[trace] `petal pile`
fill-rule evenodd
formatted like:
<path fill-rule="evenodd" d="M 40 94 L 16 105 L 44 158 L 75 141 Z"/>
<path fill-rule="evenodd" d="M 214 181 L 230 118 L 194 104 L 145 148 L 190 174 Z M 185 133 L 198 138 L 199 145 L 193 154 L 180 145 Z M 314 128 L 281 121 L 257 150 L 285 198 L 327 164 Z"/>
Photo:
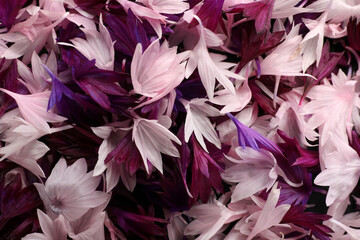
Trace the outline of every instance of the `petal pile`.
<path fill-rule="evenodd" d="M 360 232 L 360 42 L 360 0 L 43 0 L 39 1 L 3 0 L 0 4 L 0 239 L 75 239 L 92 240 L 157 239 L 181 240 L 186 239 L 208 240 L 257 239 L 341 239 L 360 240 Z"/>

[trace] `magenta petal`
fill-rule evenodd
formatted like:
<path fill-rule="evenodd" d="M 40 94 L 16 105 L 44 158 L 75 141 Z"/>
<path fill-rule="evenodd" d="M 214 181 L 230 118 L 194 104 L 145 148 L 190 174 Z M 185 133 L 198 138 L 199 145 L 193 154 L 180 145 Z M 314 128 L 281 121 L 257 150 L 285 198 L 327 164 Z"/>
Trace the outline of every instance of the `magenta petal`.
<path fill-rule="evenodd" d="M 351 18 L 349 22 L 348 21 L 347 29 L 349 45 L 351 48 L 357 51 L 360 51 L 360 23 L 357 24 L 358 19 L 354 18 Z"/>
<path fill-rule="evenodd" d="M 222 9 L 224 2 L 224 0 L 205 0 L 199 11 L 197 13 L 198 17 L 203 21 L 207 20 L 206 27 L 214 32 L 215 30 L 220 23 L 221 28 L 225 28 L 225 26 L 222 17 Z M 191 26 L 195 26 L 199 23 L 195 20 L 193 20 L 190 25 Z"/>
<path fill-rule="evenodd" d="M 293 205 L 288 211 L 285 215 L 281 223 L 291 223 L 301 227 L 306 230 L 311 230 L 311 233 L 319 239 L 324 240 L 330 240 L 331 235 L 329 234 L 333 232 L 328 226 L 326 226 L 323 222 L 331 218 L 331 216 L 312 212 L 305 212 L 305 205 Z"/>
<path fill-rule="evenodd" d="M 192 178 L 191 191 L 195 201 L 198 195 L 203 202 L 207 202 L 210 195 L 211 189 L 213 186 L 217 191 L 223 192 L 223 187 L 221 178 L 220 173 L 223 171 L 217 162 L 206 152 L 202 148 L 194 137 L 191 137 L 192 144 L 194 153 L 192 167 Z"/>
<path fill-rule="evenodd" d="M 257 32 L 261 32 L 266 29 L 270 29 L 270 25 L 271 15 L 275 0 L 261 0 L 263 1 L 259 1 L 245 4 L 241 4 L 235 5 L 235 8 L 230 12 L 238 12 L 241 8 L 243 11 L 244 15 L 249 17 L 251 19 L 255 19 L 255 25 Z"/>
<path fill-rule="evenodd" d="M 2 0 L 4 1 L 0 1 L 0 27 L 6 27 L 9 31 L 12 26 L 19 11 L 26 2 L 26 0 Z"/>

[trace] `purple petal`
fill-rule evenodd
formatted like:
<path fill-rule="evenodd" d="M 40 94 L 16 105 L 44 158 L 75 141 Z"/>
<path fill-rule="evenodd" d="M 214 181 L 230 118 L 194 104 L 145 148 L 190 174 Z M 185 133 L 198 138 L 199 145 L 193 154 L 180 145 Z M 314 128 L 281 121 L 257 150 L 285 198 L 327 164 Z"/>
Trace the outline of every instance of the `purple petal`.
<path fill-rule="evenodd" d="M 143 26 L 139 21 L 134 15 L 129 8 L 127 17 L 126 24 L 117 17 L 109 13 L 108 12 L 104 13 L 104 20 L 109 26 L 109 31 L 114 41 L 116 41 L 114 45 L 115 49 L 129 56 L 132 56 L 135 50 L 137 43 L 141 43 L 145 50 L 149 44 L 149 40 L 148 39 L 147 34 Z"/>
<path fill-rule="evenodd" d="M 232 115 L 229 113 L 226 114 L 229 116 L 236 126 L 238 133 L 238 138 L 239 144 L 244 150 L 246 146 L 247 147 L 250 147 L 258 151 L 259 151 L 261 147 L 273 153 L 282 155 L 282 153 L 278 146 L 274 143 L 260 134 L 254 130 L 250 128 L 249 128 L 243 124 L 237 119 Z"/>
<path fill-rule="evenodd" d="M 53 108 L 55 104 L 60 102 L 63 94 L 67 95 L 69 98 L 73 99 L 72 96 L 73 94 L 70 89 L 69 89 L 61 82 L 57 78 L 50 70 L 46 65 L 43 65 L 43 66 L 46 71 L 50 76 L 52 80 L 52 89 L 49 100 L 47 110 L 48 111 Z"/>

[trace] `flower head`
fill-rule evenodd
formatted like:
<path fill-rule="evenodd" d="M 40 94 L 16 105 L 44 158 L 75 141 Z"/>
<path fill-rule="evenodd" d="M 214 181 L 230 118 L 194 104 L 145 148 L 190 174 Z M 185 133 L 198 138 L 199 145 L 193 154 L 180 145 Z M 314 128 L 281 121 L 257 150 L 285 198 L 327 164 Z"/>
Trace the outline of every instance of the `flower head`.
<path fill-rule="evenodd" d="M 86 173 L 87 169 L 87 165 L 84 158 L 78 160 L 70 166 L 67 166 L 65 159 L 61 158 L 53 169 L 45 184 L 35 183 L 35 185 L 46 208 L 49 215 L 54 218 L 59 215 L 63 215 L 68 221 L 73 221 L 79 218 L 87 212 L 91 208 L 97 207 L 107 201 L 109 195 L 103 192 L 95 191 L 100 181 L 100 177 L 93 177 L 93 172 Z"/>
<path fill-rule="evenodd" d="M 177 54 L 177 50 L 176 47 L 169 48 L 168 43 L 164 42 L 161 46 L 158 40 L 155 40 L 142 54 L 142 45 L 138 44 L 136 47 L 131 66 L 131 76 L 134 89 L 134 93 L 140 94 L 147 97 L 152 98 L 137 107 L 157 101 L 169 93 L 183 81 L 185 74 L 185 62 L 182 62 L 187 58 L 187 53 Z"/>

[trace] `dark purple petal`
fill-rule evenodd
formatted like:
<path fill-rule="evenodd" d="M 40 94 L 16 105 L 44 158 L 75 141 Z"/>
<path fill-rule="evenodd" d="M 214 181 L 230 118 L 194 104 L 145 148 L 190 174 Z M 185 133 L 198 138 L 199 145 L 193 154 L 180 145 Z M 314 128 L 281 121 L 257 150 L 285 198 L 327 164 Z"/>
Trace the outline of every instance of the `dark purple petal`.
<path fill-rule="evenodd" d="M 3 58 L 0 62 L 0 69 L 2 70 L 0 73 L 0 86 L 10 91 L 23 94 L 24 93 L 28 93 L 28 92 L 25 88 L 22 83 L 20 83 L 17 79 L 18 72 L 17 71 L 17 64 L 15 60 L 11 60 L 10 64 L 6 67 L 7 63 L 5 59 Z M 3 94 L 0 101 L 0 116 L 6 111 L 9 109 L 16 107 L 16 104 L 13 98 L 6 94 Z"/>
<path fill-rule="evenodd" d="M 89 129 L 77 126 L 72 127 L 74 128 L 44 136 L 43 139 L 44 143 L 50 148 L 49 154 L 51 154 L 59 157 L 64 156 L 66 160 L 74 161 L 80 158 L 84 157 L 88 162 L 88 166 L 91 167 L 95 166 L 95 164 L 98 158 L 98 148 L 102 141 L 102 139 L 98 137 Z M 105 123 L 101 123 L 98 125 L 102 125 Z M 84 125 L 83 121 L 81 125 Z"/>
<path fill-rule="evenodd" d="M 110 107 L 110 102 L 106 94 L 105 94 L 95 86 L 87 81 L 76 81 L 78 84 L 82 89 L 85 92 L 96 102 L 102 107 L 105 109 L 109 109 Z"/>
<path fill-rule="evenodd" d="M 138 170 L 143 163 L 141 156 L 137 148 L 133 142 L 131 138 L 132 135 L 130 130 L 129 133 L 123 137 L 119 143 L 117 145 L 107 156 L 104 162 L 107 163 L 111 161 L 115 161 L 117 163 L 125 162 L 126 164 L 125 165 L 128 172 L 132 175 Z"/>
<path fill-rule="evenodd" d="M 186 143 L 184 136 L 184 125 L 182 125 L 179 130 L 177 136 L 181 142 L 181 144 L 178 148 L 180 154 L 180 158 L 176 158 L 177 165 L 182 178 L 182 181 L 187 191 L 190 192 L 187 181 L 187 174 L 188 168 L 190 164 L 191 160 L 191 156 L 190 149 L 188 145 L 188 143 Z"/>
<path fill-rule="evenodd" d="M 355 18 L 351 18 L 348 23 L 347 28 L 348 38 L 349 46 L 353 49 L 357 51 L 360 51 L 360 23 L 357 24 L 357 21 L 359 21 Z"/>
<path fill-rule="evenodd" d="M 273 33 L 266 31 L 260 32 L 262 33 L 257 33 L 254 25 L 254 21 L 249 21 L 244 23 L 233 29 L 231 37 L 232 41 L 231 49 L 235 50 L 241 54 L 241 60 L 237 68 L 236 72 L 239 72 L 250 60 L 255 59 L 263 54 L 279 45 L 282 41 L 285 32 L 281 31 Z"/>
<path fill-rule="evenodd" d="M 284 151 L 292 151 L 296 154 L 295 161 L 293 160 L 292 166 L 298 165 L 302 167 L 311 167 L 315 166 L 320 163 L 319 162 L 319 157 L 318 152 L 308 150 L 301 147 L 296 139 L 289 138 L 285 133 L 279 130 L 278 131 L 278 135 L 287 143 L 285 144 L 279 143 L 280 148 Z"/>
<path fill-rule="evenodd" d="M 18 173 L 15 178 L 9 183 L 5 187 L 5 177 L 2 177 L 0 184 L 0 208 L 1 212 L 0 219 L 0 231 L 4 228 L 10 220 L 14 218 L 30 211 L 34 210 L 41 205 L 41 201 L 35 187 L 31 185 L 22 189 L 21 177 Z"/>
<path fill-rule="evenodd" d="M 352 132 L 352 136 L 350 145 L 360 156 L 360 139 L 358 135 L 354 129 Z"/>
<path fill-rule="evenodd" d="M 176 89 L 177 93 L 177 98 L 183 98 L 190 101 L 191 99 L 198 98 L 202 98 L 206 96 L 206 91 L 199 77 L 194 77 L 182 82 Z"/>
<path fill-rule="evenodd" d="M 43 65 L 43 66 L 46 71 L 50 76 L 52 80 L 52 89 L 49 100 L 47 110 L 49 110 L 53 108 L 55 104 L 61 101 L 63 94 L 70 98 L 70 99 L 74 100 L 74 96 L 73 92 L 62 83 L 50 70 L 46 65 Z"/>
<path fill-rule="evenodd" d="M 189 198 L 186 187 L 181 179 L 182 177 L 180 172 L 176 169 L 170 168 L 165 165 L 165 170 L 170 173 L 161 176 L 161 181 L 160 185 L 163 191 L 157 193 L 159 200 L 162 206 L 166 207 L 168 209 L 172 212 L 188 210 L 190 208 L 189 203 L 190 203 Z M 171 175 L 168 178 L 167 175 Z"/>
<path fill-rule="evenodd" d="M 273 116 L 275 116 L 277 109 L 279 107 L 278 103 L 275 109 L 273 106 L 273 101 L 269 97 L 265 95 L 255 82 L 255 81 L 251 80 L 253 81 L 249 81 L 249 87 L 252 93 L 252 97 L 265 112 Z"/>
<path fill-rule="evenodd" d="M 98 90 L 103 92 L 107 94 L 115 95 L 119 96 L 128 95 L 128 92 L 116 83 L 122 81 L 124 81 L 127 76 L 127 74 L 120 73 L 113 71 L 102 70 L 96 68 L 89 70 L 84 74 L 80 74 L 74 70 L 74 77 L 77 82 L 85 82 L 82 84 L 87 85 L 92 85 L 97 88 L 98 88 Z"/>
<path fill-rule="evenodd" d="M 155 236 L 165 236 L 165 229 L 159 226 L 154 222 L 161 223 L 166 223 L 166 221 L 162 219 L 149 216 L 143 214 L 139 214 L 131 212 L 125 211 L 115 207 L 111 207 L 109 210 L 109 214 L 113 216 L 116 220 L 115 222 L 119 225 L 120 229 L 124 230 L 127 235 L 132 237 L 133 240 L 137 236 L 142 238 L 140 239 L 151 239 Z"/>
<path fill-rule="evenodd" d="M 62 66 L 65 62 L 65 64 L 71 66 L 78 66 L 82 63 L 84 62 L 88 62 L 88 59 L 76 49 L 72 47 L 60 45 L 59 46 L 61 54 L 61 61 L 59 61 Z M 65 42 L 69 43 L 70 39 L 79 38 L 85 38 L 85 35 L 83 31 L 81 31 L 77 25 L 71 22 L 64 28 L 60 27 L 59 32 L 57 39 L 58 42 Z M 66 68 L 67 70 L 67 65 Z"/>
<path fill-rule="evenodd" d="M 100 115 L 95 113 L 101 111 L 91 103 L 90 104 L 88 97 L 75 93 L 68 87 L 58 79 L 56 77 L 45 65 L 43 65 L 45 69 L 49 74 L 52 79 L 52 89 L 49 100 L 48 105 L 48 110 L 56 106 L 61 115 L 67 117 L 70 121 L 75 122 L 80 122 L 85 123 L 89 121 L 93 121 L 97 122 L 100 116 Z"/>
<path fill-rule="evenodd" d="M 101 11 L 102 8 L 106 5 L 107 1 L 108 0 L 74 0 L 75 4 L 76 2 L 77 7 L 84 9 L 86 11 L 95 15 L 98 15 Z"/>
<path fill-rule="evenodd" d="M 33 211 L 33 212 L 29 217 L 21 216 L 21 218 L 19 220 L 20 224 L 14 228 L 14 230 L 11 229 L 10 233 L 7 239 L 20 239 L 26 235 L 30 233 L 36 232 L 38 231 L 40 227 L 36 212 L 37 211 Z"/>
<path fill-rule="evenodd" d="M 90 61 L 84 62 L 78 66 L 72 68 L 72 72 L 73 78 L 80 88 L 102 107 L 109 111 L 111 103 L 107 95 L 108 94 L 114 95 L 121 96 L 129 95 L 128 92 L 121 87 L 116 83 L 126 80 L 127 74 L 119 73 L 118 72 L 99 69 L 95 67 L 95 61 L 94 60 Z"/>
<path fill-rule="evenodd" d="M 190 190 L 193 196 L 193 200 L 195 200 L 199 197 L 203 203 L 208 201 L 211 191 L 211 187 L 213 187 L 220 192 L 224 191 L 221 177 L 220 173 L 224 171 L 222 169 L 219 165 L 208 153 L 204 151 L 195 138 L 192 135 L 191 141 L 193 148 L 192 176 L 192 181 Z"/>
<path fill-rule="evenodd" d="M 129 9 L 126 21 L 126 23 L 114 15 L 107 12 L 104 13 L 104 22 L 108 24 L 109 28 L 109 31 L 111 35 L 113 40 L 116 41 L 114 47 L 116 50 L 121 52 L 129 56 L 132 56 L 135 50 L 137 43 L 141 43 L 144 49 L 146 49 L 150 42 L 149 42 L 147 34 L 143 26 L 139 21 L 134 15 L 130 9 Z"/>
<path fill-rule="evenodd" d="M 319 239 L 324 240 L 330 240 L 331 235 L 329 234 L 333 232 L 329 227 L 323 225 L 323 222 L 331 218 L 331 216 L 310 212 L 304 212 L 306 207 L 303 205 L 295 205 L 290 208 L 282 219 L 281 223 L 291 223 L 302 228 L 306 230 L 310 230 L 310 235 L 313 235 Z"/>
<path fill-rule="evenodd" d="M 146 31 L 140 22 L 132 12 L 131 9 L 129 12 L 128 10 L 127 21 L 128 31 L 133 34 L 133 35 L 135 39 L 136 40 L 135 45 L 138 43 L 141 43 L 144 51 L 148 46 L 150 43 Z"/>
<path fill-rule="evenodd" d="M 295 164 L 299 158 L 305 158 L 309 160 L 304 165 L 316 166 L 311 164 L 315 161 L 317 166 L 318 160 L 318 153 L 303 149 L 299 145 L 298 140 L 290 138 L 282 131 L 278 130 L 278 135 L 286 142 L 278 144 L 284 156 L 276 156 L 279 165 L 286 175 L 288 179 L 294 183 L 298 183 L 303 182 L 302 186 L 298 187 L 293 187 L 282 181 L 279 185 L 281 186 L 281 193 L 280 197 L 279 202 L 291 204 L 306 204 L 313 190 L 312 185 L 312 176 L 304 166 Z"/>
<path fill-rule="evenodd" d="M 4 0 L 0 1 L 0 28 L 5 27 L 6 27 L 9 31 L 12 26 L 19 11 L 23 6 L 26 2 L 26 0 Z"/>
<path fill-rule="evenodd" d="M 118 95 L 124 95 L 124 90 L 119 86 L 112 83 L 107 83 L 106 81 L 102 82 L 98 81 L 100 80 L 81 79 L 82 80 L 77 80 L 76 83 L 80 86 L 82 90 L 86 93 L 96 102 L 102 107 L 105 109 L 110 109 L 111 102 L 110 101 L 107 95 L 107 94 Z"/>

